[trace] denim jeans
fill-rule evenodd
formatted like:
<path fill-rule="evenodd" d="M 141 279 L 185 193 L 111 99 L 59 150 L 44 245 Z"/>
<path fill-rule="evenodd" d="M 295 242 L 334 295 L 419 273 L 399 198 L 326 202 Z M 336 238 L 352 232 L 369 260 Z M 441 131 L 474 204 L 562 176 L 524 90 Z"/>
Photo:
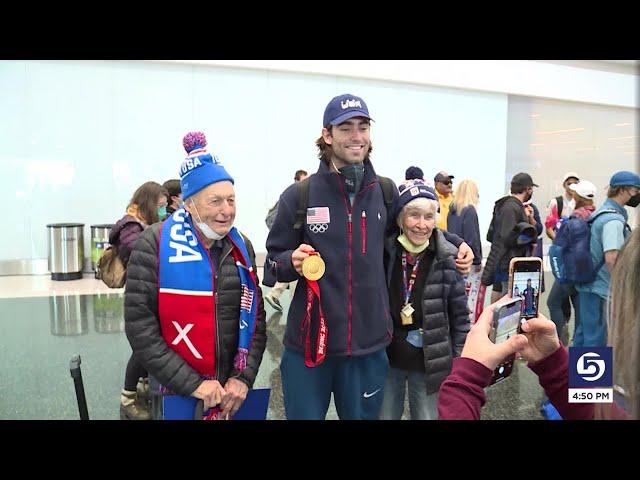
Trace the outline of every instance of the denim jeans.
<path fill-rule="evenodd" d="M 579 292 L 579 298 L 580 322 L 576 327 L 573 343 L 574 347 L 606 346 L 607 342 L 607 301 L 603 298 L 596 294 L 588 292 Z"/>
<path fill-rule="evenodd" d="M 390 367 L 388 373 L 384 391 L 384 396 L 380 418 L 383 420 L 400 420 L 404 410 L 406 386 L 408 382 L 408 387 L 410 414 L 411 420 L 436 420 L 438 417 L 437 406 L 438 392 L 428 395 L 426 388 L 426 378 L 424 372 L 417 372 L 398 369 Z"/>
<path fill-rule="evenodd" d="M 563 304 L 567 298 L 570 298 L 574 308 L 575 314 L 575 326 L 579 325 L 579 319 L 578 294 L 573 284 L 562 284 L 557 281 L 555 281 L 547 299 L 547 305 L 549 309 L 551 319 L 556 326 L 558 337 L 562 334 L 566 319 L 563 309 Z"/>

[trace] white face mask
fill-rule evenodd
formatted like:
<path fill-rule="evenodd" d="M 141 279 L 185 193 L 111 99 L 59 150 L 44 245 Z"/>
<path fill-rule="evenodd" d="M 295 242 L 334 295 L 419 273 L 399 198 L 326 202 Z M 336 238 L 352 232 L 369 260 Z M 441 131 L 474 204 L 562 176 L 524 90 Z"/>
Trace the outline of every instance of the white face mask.
<path fill-rule="evenodd" d="M 197 218 L 196 224 L 199 229 L 208 239 L 215 240 L 220 240 L 227 235 L 221 235 L 215 232 L 209 225 L 202 221 L 200 217 L 194 202 L 192 200 L 192 205 L 195 211 Z"/>

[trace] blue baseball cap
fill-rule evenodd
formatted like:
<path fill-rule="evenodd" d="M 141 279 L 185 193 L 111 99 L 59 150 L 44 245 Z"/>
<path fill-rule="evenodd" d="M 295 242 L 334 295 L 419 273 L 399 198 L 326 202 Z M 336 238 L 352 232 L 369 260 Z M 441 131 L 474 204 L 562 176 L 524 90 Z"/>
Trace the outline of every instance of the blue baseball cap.
<path fill-rule="evenodd" d="M 628 186 L 632 186 L 640 188 L 640 177 L 639 175 L 629 171 L 621 171 L 614 174 L 611 178 L 609 184 L 611 187 Z"/>
<path fill-rule="evenodd" d="M 328 104 L 325 109 L 323 120 L 323 127 L 327 127 L 330 125 L 338 125 L 351 118 L 356 117 L 364 117 L 372 121 L 367 106 L 363 99 L 354 95 L 349 94 L 345 94 L 333 98 Z"/>

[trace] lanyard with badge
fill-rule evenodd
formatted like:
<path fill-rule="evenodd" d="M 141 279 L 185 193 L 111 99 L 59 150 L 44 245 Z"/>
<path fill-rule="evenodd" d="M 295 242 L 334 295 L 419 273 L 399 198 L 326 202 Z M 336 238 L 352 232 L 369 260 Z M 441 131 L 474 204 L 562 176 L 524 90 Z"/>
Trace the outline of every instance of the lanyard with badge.
<path fill-rule="evenodd" d="M 411 325 L 413 322 L 412 315 L 415 311 L 410 302 L 409 302 L 414 284 L 416 279 L 421 258 L 417 258 L 411 274 L 409 280 L 407 280 L 407 253 L 403 251 L 402 256 L 403 289 L 404 297 L 404 303 L 401 312 L 401 321 L 402 325 Z"/>

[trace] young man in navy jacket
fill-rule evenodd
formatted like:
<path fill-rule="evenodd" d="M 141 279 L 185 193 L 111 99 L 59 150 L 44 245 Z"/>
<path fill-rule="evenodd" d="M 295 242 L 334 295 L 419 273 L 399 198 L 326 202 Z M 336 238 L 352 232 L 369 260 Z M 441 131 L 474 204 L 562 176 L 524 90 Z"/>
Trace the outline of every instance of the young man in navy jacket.
<path fill-rule="evenodd" d="M 290 419 L 325 419 L 332 392 L 337 412 L 341 419 L 378 419 L 388 367 L 386 348 L 390 342 L 393 328 L 389 307 L 384 258 L 385 238 L 397 229 L 393 218 L 389 218 L 382 188 L 369 158 L 371 150 L 369 111 L 363 99 L 346 93 L 332 99 L 324 111 L 322 135 L 316 142 L 321 162 L 318 171 L 308 178 L 308 199 L 304 225 L 294 230 L 301 188 L 295 184 L 286 189 L 280 197 L 278 212 L 267 240 L 268 266 L 279 282 L 299 281 L 289 310 L 281 368 L 286 416 Z M 326 265 L 325 273 L 317 282 L 320 298 L 311 289 L 302 274 L 302 261 L 316 251 Z M 470 268 L 473 256 L 470 248 L 454 235 L 448 239 L 460 248 L 458 269 L 463 272 Z M 390 182 L 394 208 L 398 200 L 398 189 Z"/>

